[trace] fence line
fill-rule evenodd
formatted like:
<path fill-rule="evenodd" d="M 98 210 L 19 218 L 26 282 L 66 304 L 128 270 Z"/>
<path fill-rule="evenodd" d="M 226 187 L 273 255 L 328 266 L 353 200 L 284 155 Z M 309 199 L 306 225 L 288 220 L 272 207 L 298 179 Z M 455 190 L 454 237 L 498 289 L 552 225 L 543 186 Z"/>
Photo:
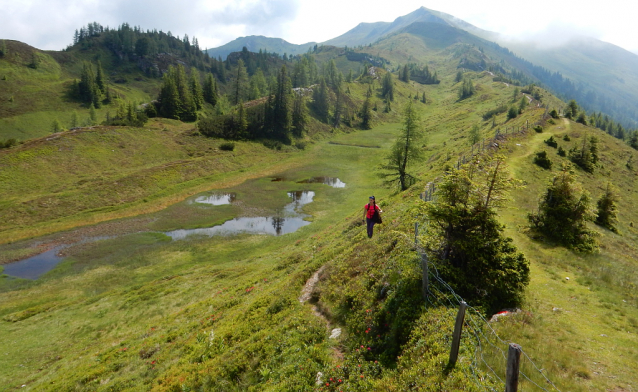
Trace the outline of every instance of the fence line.
<path fill-rule="evenodd" d="M 478 310 L 466 303 L 439 274 L 436 264 L 430 262 L 419 241 L 419 236 L 426 232 L 428 228 L 428 220 L 424 222 L 415 222 L 415 246 L 421 257 L 421 263 L 423 271 L 423 293 L 425 301 L 432 306 L 441 306 L 461 309 L 465 315 L 459 326 L 464 326 L 474 347 L 468 374 L 465 368 L 462 368 L 468 378 L 475 381 L 476 385 L 486 391 L 497 391 L 492 385 L 499 384 L 508 391 L 516 391 L 518 387 L 519 375 L 540 390 L 550 392 L 545 388 L 534 381 L 530 376 L 520 369 L 521 359 L 526 360 L 541 377 L 550 389 L 561 392 L 556 386 L 520 346 L 510 344 L 502 339 Z M 524 133 L 529 130 L 529 120 L 524 127 L 512 127 L 511 131 L 506 127 L 504 133 L 497 129 L 495 135 L 487 145 L 484 138 L 478 145 L 473 145 L 469 159 L 464 155 L 458 159 L 456 166 L 458 167 L 472 159 L 476 155 L 485 153 L 493 147 L 498 148 L 498 141 L 503 140 L 511 135 Z M 500 354 L 507 366 L 501 366 L 505 371 L 505 380 L 501 377 L 485 357 L 487 348 L 493 351 L 496 355 Z M 435 182 L 429 182 L 419 196 L 421 200 L 428 202 L 434 201 L 437 187 Z M 458 342 L 462 337 L 462 328 L 455 327 L 455 331 L 450 356 L 450 366 L 454 366 L 458 349 Z M 542 124 L 548 116 L 549 106 L 548 104 L 541 119 L 532 125 L 532 127 Z M 478 371 L 480 365 L 489 370 L 484 373 L 489 380 L 483 380 Z M 508 347 L 508 355 L 499 345 Z M 461 310 L 457 316 L 457 326 L 461 314 Z"/>

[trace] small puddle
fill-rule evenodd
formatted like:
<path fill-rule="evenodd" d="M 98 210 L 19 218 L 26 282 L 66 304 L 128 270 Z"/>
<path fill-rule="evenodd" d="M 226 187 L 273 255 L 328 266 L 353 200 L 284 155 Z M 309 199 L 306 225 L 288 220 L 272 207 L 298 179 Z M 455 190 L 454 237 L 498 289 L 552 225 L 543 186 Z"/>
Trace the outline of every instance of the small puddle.
<path fill-rule="evenodd" d="M 227 193 L 225 194 L 217 194 L 205 196 L 198 196 L 195 200 L 191 202 L 203 204 L 207 204 L 216 206 L 232 204 L 236 199 L 236 194 L 232 193 Z"/>
<path fill-rule="evenodd" d="M 65 257 L 58 254 L 60 250 L 67 246 L 59 246 L 35 256 L 16 262 L 4 265 L 4 274 L 24 279 L 36 279 L 56 266 Z"/>
<path fill-rule="evenodd" d="M 302 227 L 312 223 L 303 219 L 308 215 L 302 214 L 299 210 L 300 207 L 313 201 L 315 193 L 311 191 L 297 191 L 293 192 L 288 192 L 288 196 L 294 200 L 283 208 L 284 216 L 264 217 L 241 217 L 230 220 L 220 225 L 207 228 L 191 229 L 180 229 L 164 233 L 169 236 L 174 240 L 181 240 L 193 235 L 198 235 L 211 237 L 218 235 L 251 234 L 281 235 L 294 232 Z"/>
<path fill-rule="evenodd" d="M 345 188 L 346 184 L 339 179 L 340 178 L 332 177 L 318 176 L 320 177 L 312 177 L 312 178 L 300 181 L 297 183 L 320 183 L 328 185 L 334 188 Z"/>

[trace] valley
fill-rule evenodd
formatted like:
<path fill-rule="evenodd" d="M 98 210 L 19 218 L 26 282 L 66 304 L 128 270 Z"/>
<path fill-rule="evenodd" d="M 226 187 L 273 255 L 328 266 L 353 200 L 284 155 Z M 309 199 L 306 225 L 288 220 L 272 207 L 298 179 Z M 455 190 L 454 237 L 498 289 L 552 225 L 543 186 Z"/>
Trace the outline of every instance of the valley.
<path fill-rule="evenodd" d="M 254 48 L 238 49 L 220 61 L 168 34 L 123 26 L 80 39 L 63 52 L 43 52 L 12 40 L 0 61 L 0 72 L 9 88 L 0 90 L 0 140 L 18 139 L 0 152 L 0 389 L 44 391 L 306 391 L 503 390 L 509 342 L 522 345 L 520 391 L 632 391 L 638 387 L 637 210 L 638 154 L 628 127 L 624 139 L 589 121 L 591 112 L 558 99 L 520 60 L 467 25 L 421 10 L 392 24 L 361 24 L 357 31 L 375 35 L 375 41 L 344 48 L 325 44 L 286 58 Z M 573 175 L 575 194 L 584 191 L 584 228 L 595 240 L 597 250 L 588 252 L 553 239 L 530 223 L 555 176 Z M 435 214 L 458 208 L 455 219 L 493 219 L 467 236 L 489 266 L 465 263 L 465 272 L 455 268 L 457 248 L 445 258 Z M 194 121 L 160 117 L 172 83 L 179 85 L 182 71 L 191 81 L 179 110 L 196 102 L 198 83 L 215 78 L 216 102 L 203 101 Z M 108 78 L 97 108 L 73 95 L 72 87 L 98 59 Z M 598 200 L 612 188 L 618 213 L 612 229 L 593 222 Z M 456 365 L 447 364 L 459 301 L 469 302 Z M 372 238 L 366 237 L 361 208 L 373 194 L 384 212 Z M 395 156 L 404 148 L 416 151 L 408 167 L 408 189 L 397 188 Z M 152 48 L 143 54 L 133 46 L 113 51 L 113 39 L 121 36 Z M 416 119 L 417 143 L 403 147 L 408 118 Z M 479 208 L 473 217 L 461 208 L 464 191 Z M 495 277 L 477 290 L 467 290 L 474 277 Z M 429 287 L 423 294 L 423 259 L 427 259 Z M 119 121 L 142 118 L 142 125 L 109 123 L 116 115 Z M 153 45 L 166 45 L 172 54 L 152 53 Z M 154 74 L 155 65 L 164 74 L 175 73 L 177 82 Z M 37 255 L 36 267 L 19 263 Z M 28 67 L 33 55 L 42 59 L 36 68 Z M 52 133 L 54 119 L 63 125 Z"/>

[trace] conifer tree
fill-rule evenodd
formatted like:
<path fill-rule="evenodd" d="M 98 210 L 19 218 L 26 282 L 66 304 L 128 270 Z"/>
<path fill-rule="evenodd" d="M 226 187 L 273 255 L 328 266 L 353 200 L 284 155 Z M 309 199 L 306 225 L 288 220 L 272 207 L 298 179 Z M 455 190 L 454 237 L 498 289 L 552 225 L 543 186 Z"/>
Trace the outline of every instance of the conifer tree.
<path fill-rule="evenodd" d="M 340 126 L 342 113 L 343 111 L 343 93 L 341 89 L 342 88 L 337 88 L 335 92 L 336 96 L 335 104 L 333 114 L 333 127 L 335 128 L 339 128 Z"/>
<path fill-rule="evenodd" d="M 238 107 L 236 125 L 236 137 L 240 139 L 244 139 L 248 137 L 247 132 L 248 125 L 247 121 L 243 102 L 239 102 Z"/>
<path fill-rule="evenodd" d="M 308 122 L 308 117 L 306 105 L 305 100 L 302 94 L 297 93 L 294 98 L 292 116 L 292 129 L 294 136 L 298 137 L 302 137 L 306 130 Z"/>
<path fill-rule="evenodd" d="M 381 167 L 390 172 L 384 175 L 388 184 L 397 183 L 401 191 L 406 190 L 416 179 L 414 176 L 408 173 L 408 166 L 423 158 L 423 153 L 421 147 L 424 135 L 419 123 L 420 119 L 413 105 L 412 101 L 408 101 L 404 114 L 403 123 L 400 136 L 397 138 L 388 158 L 388 163 Z"/>
<path fill-rule="evenodd" d="M 461 82 L 463 79 L 463 74 L 461 70 L 458 70 L 455 79 L 455 83 Z"/>
<path fill-rule="evenodd" d="M 71 120 L 70 124 L 70 128 L 75 128 L 79 126 L 79 119 L 77 111 L 73 111 Z"/>
<path fill-rule="evenodd" d="M 605 227 L 613 232 L 618 232 L 615 226 L 617 222 L 617 205 L 619 198 L 617 193 L 610 183 L 608 183 L 605 192 L 597 202 L 597 215 L 595 223 L 601 226 Z"/>
<path fill-rule="evenodd" d="M 389 101 L 393 101 L 394 99 L 394 83 L 393 81 L 391 72 L 386 72 L 386 73 L 383 78 L 382 85 L 382 95 L 385 99 Z"/>
<path fill-rule="evenodd" d="M 403 82 L 407 82 L 406 83 L 410 81 L 410 71 L 408 66 L 407 63 L 403 68 L 403 72 L 402 70 L 400 78 Z"/>
<path fill-rule="evenodd" d="M 195 106 L 197 110 L 202 110 L 204 102 L 203 92 L 201 86 L 199 82 L 199 75 L 198 71 L 193 67 L 191 70 L 190 80 L 189 85 L 190 83 L 190 91 L 192 95 Z"/>
<path fill-rule="evenodd" d="M 290 98 L 291 86 L 290 79 L 288 78 L 285 65 L 283 65 L 277 77 L 277 89 L 274 97 L 273 108 L 273 136 L 277 139 L 281 140 L 288 143 L 290 139 L 291 123 L 291 111 Z"/>
<path fill-rule="evenodd" d="M 570 167 L 566 166 L 560 173 L 555 176 L 544 194 L 541 198 L 537 212 L 528 214 L 528 218 L 533 227 L 545 236 L 566 246 L 585 252 L 595 251 L 597 247 L 593 232 L 588 229 L 586 225 L 588 221 L 592 221 L 595 215 L 592 210 L 590 196 L 576 181 L 575 177 L 571 172 Z"/>
<path fill-rule="evenodd" d="M 512 239 L 504 236 L 504 225 L 498 222 L 496 209 L 503 206 L 507 198 L 508 191 L 518 186 L 517 181 L 508 176 L 503 156 L 487 157 L 482 156 L 460 167 L 451 169 L 438 186 L 436 202 L 421 203 L 420 210 L 430 221 L 427 232 L 426 251 L 443 279 L 450 284 L 456 293 L 490 313 L 505 308 L 515 307 L 521 304 L 525 288 L 530 280 L 529 263 L 513 244 Z"/>
<path fill-rule="evenodd" d="M 203 88 L 202 94 L 205 101 L 213 106 L 217 104 L 218 95 L 216 82 L 212 74 L 208 73 L 206 76 Z"/>
<path fill-rule="evenodd" d="M 235 80 L 233 83 L 233 102 L 235 105 L 244 99 L 246 92 L 247 72 L 243 60 L 239 59 L 237 65 L 237 69 L 235 75 Z"/>
<path fill-rule="evenodd" d="M 473 145 L 477 143 L 480 139 L 480 133 L 479 126 L 476 124 L 475 124 L 470 131 L 469 136 L 470 145 Z"/>
<path fill-rule="evenodd" d="M 56 117 L 53 122 L 51 128 L 54 133 L 60 132 L 64 130 L 59 120 Z"/>
<path fill-rule="evenodd" d="M 320 121 L 324 122 L 328 122 L 329 112 L 329 108 L 328 91 L 325 79 L 321 78 L 318 88 L 316 86 L 313 90 L 313 95 L 314 107 L 318 117 Z"/>
<path fill-rule="evenodd" d="M 361 113 L 361 125 L 363 129 L 371 129 L 372 115 L 372 110 L 371 106 L 370 97 L 366 97 L 366 98 L 362 106 Z"/>

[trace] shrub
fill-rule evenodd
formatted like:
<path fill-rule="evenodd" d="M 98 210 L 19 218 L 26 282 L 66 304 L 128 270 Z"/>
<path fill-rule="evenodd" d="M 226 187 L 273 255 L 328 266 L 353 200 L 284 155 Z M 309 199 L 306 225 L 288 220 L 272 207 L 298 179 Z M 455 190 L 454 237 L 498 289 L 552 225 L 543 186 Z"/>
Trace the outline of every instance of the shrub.
<path fill-rule="evenodd" d="M 533 129 L 538 133 L 542 133 L 543 131 L 543 127 L 539 125 L 537 127 L 536 125 Z"/>
<path fill-rule="evenodd" d="M 275 150 L 281 150 L 284 144 L 279 141 L 273 140 L 265 140 L 263 143 L 264 146 L 270 149 Z"/>
<path fill-rule="evenodd" d="M 558 155 L 562 157 L 565 157 L 566 156 L 566 152 L 562 147 L 558 147 Z"/>
<path fill-rule="evenodd" d="M 601 226 L 605 227 L 614 232 L 618 232 L 615 224 L 617 221 L 617 209 L 616 205 L 619 199 L 618 195 L 612 187 L 610 183 L 608 183 L 605 192 L 597 202 L 597 216 L 595 223 Z"/>
<path fill-rule="evenodd" d="M 13 146 L 17 145 L 17 140 L 13 138 L 5 141 L 0 141 L 0 148 L 9 148 Z"/>
<path fill-rule="evenodd" d="M 540 151 L 542 152 L 537 152 L 533 162 L 539 166 L 545 169 L 550 170 L 552 166 L 552 162 L 551 161 L 547 155 L 546 151 Z"/>
<path fill-rule="evenodd" d="M 597 139 L 594 137 L 588 138 L 590 139 L 585 138 L 581 147 L 575 146 L 569 151 L 569 156 L 570 160 L 576 164 L 584 170 L 589 173 L 593 173 L 595 166 L 598 161 L 598 157 L 597 153 L 598 149 L 597 144 Z"/>
<path fill-rule="evenodd" d="M 553 136 L 550 137 L 550 138 L 544 141 L 544 143 L 551 147 L 556 148 L 558 147 L 557 141 L 555 140 Z"/>
<path fill-rule="evenodd" d="M 500 106 L 485 113 L 482 117 L 484 121 L 486 121 L 493 117 L 497 116 L 496 115 L 504 113 L 508 111 L 508 110 L 507 106 L 503 105 Z"/>
<path fill-rule="evenodd" d="M 563 140 L 566 141 L 571 141 L 571 139 L 569 135 L 565 134 L 563 137 Z"/>
<path fill-rule="evenodd" d="M 533 228 L 549 238 L 578 251 L 591 252 L 598 250 L 593 231 L 588 230 L 586 224 L 594 218 L 589 195 L 575 180 L 575 176 L 571 172 L 568 165 L 558 174 L 554 178 L 539 202 L 538 212 L 528 214 L 528 218 Z"/>
<path fill-rule="evenodd" d="M 557 113 L 556 109 L 552 109 L 549 113 L 552 118 L 554 119 L 558 119 L 559 118 L 558 111 Z"/>
<path fill-rule="evenodd" d="M 507 116 L 508 119 L 513 119 L 517 117 L 519 113 L 517 108 L 513 106 L 509 108 Z"/>
<path fill-rule="evenodd" d="M 225 142 L 227 143 L 222 143 L 219 147 L 221 150 L 226 151 L 234 151 L 235 145 L 235 143 L 229 142 Z"/>
<path fill-rule="evenodd" d="M 549 122 L 547 123 L 554 125 L 557 123 L 552 119 L 550 119 L 546 121 Z"/>

